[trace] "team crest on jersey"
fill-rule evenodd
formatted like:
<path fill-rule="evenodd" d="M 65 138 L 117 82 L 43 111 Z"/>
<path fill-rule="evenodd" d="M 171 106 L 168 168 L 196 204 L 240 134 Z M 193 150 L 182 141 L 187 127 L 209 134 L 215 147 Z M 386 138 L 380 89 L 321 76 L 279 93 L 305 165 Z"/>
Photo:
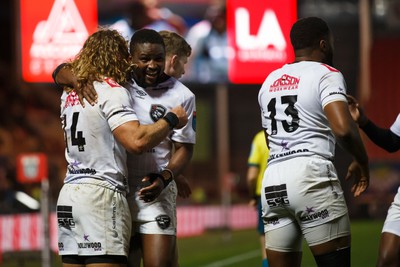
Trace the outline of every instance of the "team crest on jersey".
<path fill-rule="evenodd" d="M 168 110 L 163 106 L 158 104 L 155 104 L 151 105 L 150 115 L 151 119 L 155 122 L 159 120 L 161 118 L 166 114 L 166 110 Z"/>
<path fill-rule="evenodd" d="M 166 229 L 170 226 L 171 220 L 169 216 L 167 215 L 160 215 L 156 217 L 156 219 L 158 226 L 162 229 Z"/>

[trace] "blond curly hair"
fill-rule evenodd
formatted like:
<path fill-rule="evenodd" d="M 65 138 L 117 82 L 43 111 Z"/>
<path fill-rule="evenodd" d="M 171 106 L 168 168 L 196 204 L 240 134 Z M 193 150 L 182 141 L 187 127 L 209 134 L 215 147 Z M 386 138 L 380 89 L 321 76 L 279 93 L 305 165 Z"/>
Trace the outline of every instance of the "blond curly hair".
<path fill-rule="evenodd" d="M 100 29 L 88 37 L 79 53 L 76 56 L 70 64 L 73 72 L 76 75 L 78 83 L 83 84 L 90 84 L 96 81 L 101 81 L 106 77 L 112 78 L 117 83 L 122 84 L 126 82 L 126 76 L 130 68 L 128 44 L 126 40 L 122 37 L 118 31 L 107 28 L 100 28 Z"/>

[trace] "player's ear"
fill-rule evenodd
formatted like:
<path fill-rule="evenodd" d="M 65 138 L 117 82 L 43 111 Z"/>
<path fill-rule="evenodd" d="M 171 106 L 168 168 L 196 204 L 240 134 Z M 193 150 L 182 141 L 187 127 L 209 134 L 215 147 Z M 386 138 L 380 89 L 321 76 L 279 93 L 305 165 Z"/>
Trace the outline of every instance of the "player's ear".
<path fill-rule="evenodd" d="M 171 63 L 171 66 L 176 67 L 174 66 L 178 63 L 179 59 L 177 55 L 172 55 L 170 59 Z"/>
<path fill-rule="evenodd" d="M 329 44 L 328 40 L 322 39 L 321 39 L 319 43 L 320 49 L 322 51 L 326 52 L 329 48 Z"/>

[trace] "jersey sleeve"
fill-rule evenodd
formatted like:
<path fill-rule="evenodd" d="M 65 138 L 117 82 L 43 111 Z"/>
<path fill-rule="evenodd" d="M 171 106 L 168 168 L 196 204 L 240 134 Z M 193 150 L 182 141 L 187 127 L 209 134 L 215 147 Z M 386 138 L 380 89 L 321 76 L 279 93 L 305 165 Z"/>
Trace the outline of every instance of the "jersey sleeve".
<path fill-rule="evenodd" d="M 390 128 L 390 129 L 393 133 L 399 137 L 400 137 L 400 115 L 399 113 L 395 121 L 391 127 Z"/>
<path fill-rule="evenodd" d="M 105 85 L 107 88 L 103 91 L 107 93 L 105 93 L 102 104 L 102 109 L 112 131 L 121 125 L 129 121 L 139 120 L 135 112 L 132 107 L 132 101 L 130 96 L 128 90 L 123 87 L 119 86 L 115 86 Z"/>
<path fill-rule="evenodd" d="M 182 104 L 183 107 L 186 111 L 188 115 L 188 122 L 183 128 L 174 130 L 171 139 L 176 142 L 182 143 L 186 143 L 195 144 L 196 140 L 196 108 L 195 95 L 193 94 L 188 95 Z"/>
<path fill-rule="evenodd" d="M 328 104 L 332 102 L 338 101 L 342 101 L 347 102 L 346 93 L 346 84 L 343 75 L 339 71 L 335 70 L 330 70 L 329 72 L 322 76 L 320 83 L 320 95 L 322 103 L 322 107 L 324 107 Z"/>

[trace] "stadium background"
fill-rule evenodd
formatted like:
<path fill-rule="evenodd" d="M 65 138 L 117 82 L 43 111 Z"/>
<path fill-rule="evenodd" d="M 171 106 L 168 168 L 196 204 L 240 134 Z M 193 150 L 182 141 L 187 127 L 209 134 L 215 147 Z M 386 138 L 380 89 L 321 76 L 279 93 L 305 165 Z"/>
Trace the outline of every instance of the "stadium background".
<path fill-rule="evenodd" d="M 15 178 L 15 161 L 18 154 L 25 152 L 44 152 L 48 157 L 52 208 L 57 197 L 65 171 L 63 139 L 58 117 L 60 91 L 53 84 L 32 84 L 23 82 L 19 76 L 16 47 L 17 43 L 16 0 L 1 0 L 0 5 L 1 41 L 0 46 L 0 163 L 1 172 L 0 189 L 0 213 L 7 214 L 36 212 L 17 202 L 13 197 L 14 191 L 22 191 L 38 199 L 40 192 L 40 185 L 20 185 Z M 192 198 L 187 200 L 178 199 L 178 207 L 220 205 L 223 201 L 224 194 L 229 191 L 231 204 L 246 204 L 248 199 L 245 177 L 247 167 L 246 162 L 252 137 L 260 128 L 260 119 L 257 97 L 259 85 L 236 85 L 227 83 L 228 92 L 226 102 L 228 106 L 226 137 L 229 145 L 221 155 L 217 149 L 219 140 L 218 125 L 220 99 L 218 93 L 222 86 L 215 84 L 203 84 L 185 81 L 197 96 L 198 140 L 193 161 L 186 173 L 194 190 Z M 399 84 L 400 70 L 396 64 L 400 58 L 400 3 L 395 0 L 376 0 L 368 1 L 371 12 L 370 20 L 372 28 L 369 75 L 371 90 L 365 99 L 365 108 L 370 117 L 381 126 L 389 127 L 399 112 Z M 360 48 L 364 44 L 360 39 L 360 17 L 359 6 L 364 0 L 298 0 L 298 17 L 320 16 L 330 24 L 335 36 L 335 65 L 345 75 L 350 95 L 361 95 L 364 88 L 360 87 L 361 81 Z M 397 189 L 400 172 L 399 153 L 391 155 L 371 144 L 369 140 L 365 139 L 371 162 L 372 180 L 370 189 L 365 195 L 356 200 L 351 196 L 349 183 L 342 181 L 353 219 L 384 219 L 387 208 Z M 206 0 L 181 1 L 177 0 L 162 0 L 161 3 L 183 17 L 189 26 L 202 19 L 205 11 L 210 2 Z M 108 23 L 118 18 L 119 14 L 130 1 L 126 0 L 98 0 L 99 22 Z M 341 178 L 345 176 L 347 163 L 351 160 L 339 147 L 335 163 Z M 220 162 L 226 162 L 228 173 L 220 173 Z M 229 188 L 221 185 L 223 177 L 229 180 Z"/>

